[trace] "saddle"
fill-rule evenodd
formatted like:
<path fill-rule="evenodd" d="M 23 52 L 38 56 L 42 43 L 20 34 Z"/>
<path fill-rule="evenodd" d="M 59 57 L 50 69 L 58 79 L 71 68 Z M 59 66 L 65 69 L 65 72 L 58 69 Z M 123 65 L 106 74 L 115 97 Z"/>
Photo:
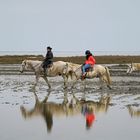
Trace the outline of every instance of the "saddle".
<path fill-rule="evenodd" d="M 85 79 L 88 72 L 92 72 L 93 71 L 93 67 L 89 67 L 91 68 L 87 68 L 86 71 L 85 77 L 84 75 L 83 77 L 82 75 L 81 80 L 84 80 Z"/>
<path fill-rule="evenodd" d="M 51 68 L 53 65 L 53 63 L 49 64 L 45 67 L 47 68 Z"/>
<path fill-rule="evenodd" d="M 92 72 L 93 70 L 93 66 L 91 66 L 91 67 L 86 69 L 86 72 Z M 82 71 L 82 67 L 83 67 L 82 65 L 81 69 Z"/>
<path fill-rule="evenodd" d="M 86 71 L 87 72 L 92 72 L 93 71 L 93 67 L 89 67 L 91 68 L 87 68 Z"/>
<path fill-rule="evenodd" d="M 53 65 L 53 63 L 51 63 L 46 66 L 45 67 L 43 72 L 43 76 L 44 74 L 46 76 L 48 72 L 48 71 Z"/>

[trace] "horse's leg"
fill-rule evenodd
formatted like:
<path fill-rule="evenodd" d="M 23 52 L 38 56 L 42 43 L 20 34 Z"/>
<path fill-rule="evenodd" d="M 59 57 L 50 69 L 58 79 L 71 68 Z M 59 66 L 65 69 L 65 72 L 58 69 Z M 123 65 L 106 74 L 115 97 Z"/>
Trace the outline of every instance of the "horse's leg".
<path fill-rule="evenodd" d="M 86 89 L 86 80 L 84 80 L 85 81 L 82 81 L 83 86 L 84 88 L 84 92 Z"/>
<path fill-rule="evenodd" d="M 47 96 L 45 98 L 42 102 L 45 103 L 48 101 L 48 98 L 51 92 L 49 89 Z"/>
<path fill-rule="evenodd" d="M 99 78 L 101 86 L 100 87 L 101 90 L 103 87 L 103 85 L 104 81 L 102 76 L 99 77 Z"/>
<path fill-rule="evenodd" d="M 62 75 L 62 76 L 64 80 L 64 89 L 68 88 L 67 87 L 68 77 L 66 75 Z"/>
<path fill-rule="evenodd" d="M 103 80 L 106 84 L 109 89 L 111 89 L 110 85 L 109 85 L 107 77 L 104 75 L 103 76 L 102 80 L 103 78 Z"/>
<path fill-rule="evenodd" d="M 110 89 L 112 89 L 110 85 L 111 84 L 111 80 L 109 70 L 106 66 L 105 68 L 106 69 L 105 82 L 107 83 L 107 87 Z"/>
<path fill-rule="evenodd" d="M 86 91 L 84 91 L 82 95 L 81 100 L 84 101 L 86 100 Z"/>
<path fill-rule="evenodd" d="M 33 91 L 34 94 L 36 103 L 40 102 L 39 101 L 37 94 L 34 92 Z"/>
<path fill-rule="evenodd" d="M 39 76 L 36 75 L 36 81 L 33 87 L 33 89 L 34 91 L 36 87 L 39 80 Z"/>
<path fill-rule="evenodd" d="M 39 76 L 36 76 L 36 81 L 35 85 L 36 87 L 39 80 Z"/>
<path fill-rule="evenodd" d="M 52 85 L 50 85 L 48 80 L 46 76 L 43 76 L 43 78 L 47 84 L 50 90 L 51 86 Z"/>
<path fill-rule="evenodd" d="M 64 97 L 63 104 L 67 104 L 68 103 L 67 90 L 64 90 Z"/>
<path fill-rule="evenodd" d="M 71 86 L 72 90 L 75 86 L 77 82 L 77 79 L 73 81 L 75 82 L 72 83 L 72 88 Z"/>
<path fill-rule="evenodd" d="M 80 78 L 81 77 L 77 77 L 75 73 L 74 73 L 73 77 L 74 76 L 73 84 L 72 82 L 72 88 L 71 86 L 72 90 L 75 86 L 77 82 Z"/>
<path fill-rule="evenodd" d="M 72 97 L 70 101 L 70 104 L 73 106 L 79 103 L 80 102 L 77 97 L 76 97 L 74 93 L 72 93 Z"/>

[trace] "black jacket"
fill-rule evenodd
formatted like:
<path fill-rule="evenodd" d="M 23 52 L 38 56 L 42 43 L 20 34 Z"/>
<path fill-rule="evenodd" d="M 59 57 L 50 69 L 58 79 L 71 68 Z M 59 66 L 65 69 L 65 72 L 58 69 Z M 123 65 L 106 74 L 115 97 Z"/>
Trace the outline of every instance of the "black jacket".
<path fill-rule="evenodd" d="M 52 58 L 53 60 L 53 55 L 52 51 L 48 51 L 45 58 L 45 61 L 53 61 Z"/>

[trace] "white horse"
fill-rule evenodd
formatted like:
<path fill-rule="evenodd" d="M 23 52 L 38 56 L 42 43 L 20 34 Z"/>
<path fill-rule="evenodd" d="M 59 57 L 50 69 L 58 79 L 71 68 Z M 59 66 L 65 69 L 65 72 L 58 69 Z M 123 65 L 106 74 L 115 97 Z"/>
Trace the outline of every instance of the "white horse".
<path fill-rule="evenodd" d="M 68 75 L 66 73 L 67 63 L 62 61 L 53 62 L 53 65 L 49 68 L 47 68 L 47 74 L 45 75 L 43 74 L 42 61 L 28 60 L 23 60 L 20 69 L 21 74 L 24 70 L 30 70 L 34 72 L 36 77 L 36 82 L 34 86 L 34 88 L 35 88 L 38 82 L 40 77 L 41 77 L 45 80 L 48 85 L 49 88 L 51 88 L 51 86 L 49 82 L 47 77 L 53 77 L 62 75 L 61 76 L 63 77 L 64 81 L 64 87 L 65 89 L 67 85 L 66 84 L 68 80 Z"/>
<path fill-rule="evenodd" d="M 108 88 L 111 89 L 111 80 L 110 73 L 108 68 L 101 65 L 95 65 L 93 68 L 93 70 L 86 73 L 86 77 L 84 78 L 91 79 L 96 78 L 96 77 L 100 79 L 101 84 L 103 84 L 103 82 L 105 82 Z M 75 83 L 74 81 L 73 86 L 74 86 L 77 80 L 81 79 L 82 73 L 82 65 L 72 63 L 68 63 L 67 67 L 68 65 L 67 69 L 70 74 L 71 71 L 72 75 L 72 78 L 75 79 Z M 101 87 L 102 89 L 102 86 Z"/>
<path fill-rule="evenodd" d="M 132 63 L 128 65 L 127 74 L 132 73 L 134 71 L 140 71 L 140 63 Z"/>

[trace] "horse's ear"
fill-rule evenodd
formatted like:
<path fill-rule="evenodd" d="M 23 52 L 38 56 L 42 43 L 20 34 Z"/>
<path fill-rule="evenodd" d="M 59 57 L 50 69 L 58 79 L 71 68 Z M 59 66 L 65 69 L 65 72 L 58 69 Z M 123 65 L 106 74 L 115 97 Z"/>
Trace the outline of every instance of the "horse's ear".
<path fill-rule="evenodd" d="M 131 64 L 125 64 L 129 67 L 131 67 Z"/>
<path fill-rule="evenodd" d="M 23 61 L 26 66 L 27 61 L 26 59 Z"/>
<path fill-rule="evenodd" d="M 133 66 L 133 62 L 131 60 L 131 68 Z"/>

